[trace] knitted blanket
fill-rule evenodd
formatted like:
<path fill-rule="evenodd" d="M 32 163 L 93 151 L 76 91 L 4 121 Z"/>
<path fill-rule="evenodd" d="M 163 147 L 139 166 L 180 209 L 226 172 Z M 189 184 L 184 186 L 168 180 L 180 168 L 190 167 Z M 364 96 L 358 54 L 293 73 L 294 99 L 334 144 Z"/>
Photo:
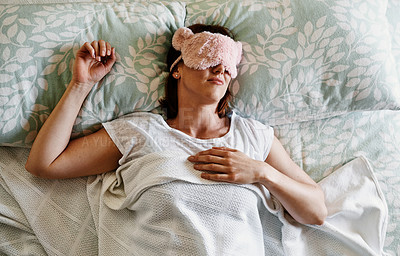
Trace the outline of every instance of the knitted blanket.
<path fill-rule="evenodd" d="M 134 160 L 129 168 L 122 169 L 88 180 L 88 195 L 99 240 L 99 255 L 108 255 L 253 255 L 383 255 L 383 245 L 387 222 L 387 207 L 383 196 L 368 161 L 362 157 L 356 159 L 341 168 L 319 183 L 325 192 L 329 216 L 323 225 L 302 225 L 293 220 L 284 210 L 281 205 L 262 185 L 237 185 L 208 181 L 200 178 L 200 173 L 192 168 L 192 164 L 186 160 L 187 156 L 176 152 L 159 152 Z"/>
<path fill-rule="evenodd" d="M 186 160 L 186 155 L 164 153 L 152 155 L 133 164 L 131 169 L 123 169 L 96 177 L 52 181 L 35 178 L 23 169 L 29 150 L 16 149 L 0 150 L 0 254 L 12 255 L 168 255 L 174 248 L 164 248 L 164 252 L 157 251 L 158 245 L 169 244 L 181 249 L 181 255 L 350 255 L 386 255 L 382 250 L 387 221 L 387 213 L 386 204 L 370 166 L 366 159 L 361 156 L 335 171 L 320 183 L 325 193 L 329 216 L 323 226 L 310 226 L 298 224 L 284 212 L 280 204 L 263 188 L 252 185 L 240 186 L 224 184 L 213 184 L 201 179 Z M 173 210 L 178 221 L 169 220 L 168 215 L 162 215 L 163 210 L 156 212 L 162 221 L 149 226 L 147 233 L 140 231 L 138 224 L 147 218 L 138 211 L 159 205 L 162 210 L 171 197 L 165 191 L 171 195 L 176 194 L 177 209 L 169 208 L 166 212 Z M 168 242 L 155 240 L 150 237 L 161 223 L 170 225 L 162 231 L 170 234 Z M 190 248 L 179 247 L 184 236 L 188 237 L 198 247 Z M 189 186 L 191 194 L 182 193 L 184 189 L 167 189 L 173 183 L 184 188 Z M 207 222 L 202 222 L 200 217 L 207 218 L 207 214 L 210 219 L 218 217 L 217 221 L 212 222 L 215 226 L 205 226 Z M 257 223 L 256 218 L 260 220 L 254 233 L 248 233 L 247 223 Z M 188 234 L 180 233 L 173 235 L 181 227 L 199 231 Z M 233 218 L 239 218 L 241 225 L 232 227 Z M 228 238 L 237 243 L 226 246 L 224 242 Z M 153 206 L 141 203 L 144 199 L 153 201 Z M 199 209 L 198 213 L 188 210 L 185 205 Z M 145 253 L 140 248 L 153 248 Z M 200 189 L 209 189 L 206 196 Z M 135 179 L 143 185 L 134 186 Z M 227 200 L 219 204 L 221 196 Z M 218 237 L 218 242 L 212 241 L 214 236 Z"/>

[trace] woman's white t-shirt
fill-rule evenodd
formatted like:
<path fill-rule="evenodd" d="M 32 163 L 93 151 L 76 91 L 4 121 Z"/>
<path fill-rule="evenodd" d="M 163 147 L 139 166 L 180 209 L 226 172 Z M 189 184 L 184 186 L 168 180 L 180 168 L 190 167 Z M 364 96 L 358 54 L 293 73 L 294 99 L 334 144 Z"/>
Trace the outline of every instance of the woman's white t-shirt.
<path fill-rule="evenodd" d="M 230 130 L 223 136 L 218 138 L 208 139 L 200 139 L 192 137 L 176 129 L 170 127 L 166 122 L 161 115 L 148 112 L 137 112 L 119 118 L 103 125 L 115 144 L 123 155 L 119 163 L 123 165 L 131 159 L 143 156 L 149 153 L 166 150 L 183 152 L 192 155 L 215 146 L 219 147 L 223 146 L 236 149 L 257 160 L 264 161 L 267 157 L 273 141 L 273 131 L 272 127 L 265 125 L 258 121 L 252 119 L 239 117 L 234 111 L 230 117 Z"/>
<path fill-rule="evenodd" d="M 280 226 L 273 227 L 269 224 L 270 214 L 263 205 L 263 201 L 259 194 L 244 186 L 227 183 L 205 184 L 193 183 L 182 180 L 176 180 L 168 183 L 156 184 L 142 193 L 132 208 L 135 212 L 132 222 L 136 224 L 131 234 L 132 240 L 132 247 L 141 255 L 263 255 L 267 252 L 280 256 L 281 251 L 275 251 L 280 241 Z M 268 156 L 274 137 L 272 128 L 255 120 L 240 117 L 233 112 L 230 117 L 230 129 L 223 137 L 209 139 L 200 139 L 192 137 L 169 126 L 161 115 L 151 113 L 139 112 L 102 124 L 124 157 L 120 158 L 120 170 L 128 170 L 131 161 L 156 152 L 171 151 L 189 156 L 216 146 L 223 146 L 239 150 L 254 159 L 264 161 Z"/>

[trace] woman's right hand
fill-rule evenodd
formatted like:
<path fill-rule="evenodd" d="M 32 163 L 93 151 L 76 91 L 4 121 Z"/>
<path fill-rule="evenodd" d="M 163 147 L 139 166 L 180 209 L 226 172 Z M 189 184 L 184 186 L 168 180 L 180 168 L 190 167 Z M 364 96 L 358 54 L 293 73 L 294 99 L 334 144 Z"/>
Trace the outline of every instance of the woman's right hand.
<path fill-rule="evenodd" d="M 102 173 L 109 171 L 118 167 L 118 161 L 121 156 L 121 154 L 104 129 L 88 136 L 83 137 L 71 141 L 71 132 L 77 116 L 86 97 L 92 88 L 94 84 L 101 80 L 110 71 L 116 60 L 115 49 L 110 44 L 100 39 L 100 41 L 94 41 L 90 44 L 86 43 L 78 50 L 73 68 L 73 76 L 71 82 L 58 103 L 41 128 L 32 146 L 26 165 L 26 169 L 34 175 L 49 178 L 63 178 L 84 176 Z"/>
<path fill-rule="evenodd" d="M 73 74 L 71 84 L 82 87 L 80 89 L 86 89 L 88 93 L 93 86 L 93 85 L 98 82 L 108 73 L 109 73 L 116 60 L 115 48 L 111 47 L 110 43 L 106 42 L 103 39 L 98 41 L 94 41 L 91 43 L 86 42 L 77 52 L 75 61 L 73 67 Z"/>

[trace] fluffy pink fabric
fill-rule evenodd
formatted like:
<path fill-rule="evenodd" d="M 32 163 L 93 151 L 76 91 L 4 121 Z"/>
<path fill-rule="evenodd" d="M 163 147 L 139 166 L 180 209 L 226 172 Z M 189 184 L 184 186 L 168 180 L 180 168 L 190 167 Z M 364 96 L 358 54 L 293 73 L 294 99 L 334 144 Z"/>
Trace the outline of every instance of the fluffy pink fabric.
<path fill-rule="evenodd" d="M 240 62 L 242 57 L 242 44 L 235 41 L 231 38 L 222 34 L 206 32 L 198 33 L 194 34 L 189 28 L 179 28 L 175 33 L 172 40 L 172 44 L 175 49 L 181 52 L 181 57 L 177 59 L 171 67 L 171 71 L 178 62 L 182 58 L 186 66 L 198 70 L 202 70 L 222 64 L 234 79 L 237 75 L 237 66 Z"/>

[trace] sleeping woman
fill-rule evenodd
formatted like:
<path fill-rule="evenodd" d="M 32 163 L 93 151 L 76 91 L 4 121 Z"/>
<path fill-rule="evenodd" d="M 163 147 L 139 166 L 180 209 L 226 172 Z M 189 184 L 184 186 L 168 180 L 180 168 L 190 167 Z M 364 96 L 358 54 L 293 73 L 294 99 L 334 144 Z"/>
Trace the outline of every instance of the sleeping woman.
<path fill-rule="evenodd" d="M 143 233 L 152 228 L 160 230 L 162 239 L 154 242 L 154 246 L 178 247 L 184 244 L 186 248 L 195 246 L 190 239 L 182 240 L 166 239 L 173 233 L 180 234 L 180 227 L 187 232 L 202 230 L 206 234 L 213 227 L 219 227 L 217 232 L 212 233 L 215 239 L 238 246 L 249 246 L 249 240 L 238 240 L 249 234 L 259 234 L 262 239 L 252 242 L 251 246 L 264 248 L 262 233 L 264 221 L 249 221 L 261 218 L 260 199 L 243 184 L 264 188 L 280 202 L 287 212 L 299 223 L 322 225 L 327 214 L 323 191 L 288 155 L 270 127 L 252 119 L 241 117 L 228 108 L 230 98 L 229 83 L 238 75 L 237 68 L 242 56 L 242 44 L 233 39 L 230 31 L 223 27 L 197 24 L 186 28 L 180 28 L 174 34 L 168 58 L 170 73 L 165 90 L 165 96 L 160 102 L 166 117 L 152 113 L 134 113 L 103 124 L 103 128 L 92 134 L 70 141 L 73 124 L 86 97 L 94 85 L 110 72 L 116 60 L 115 48 L 103 40 L 86 42 L 77 53 L 73 68 L 72 79 L 61 99 L 37 135 L 26 164 L 26 169 L 35 176 L 52 179 L 58 179 L 101 174 L 121 168 L 128 168 L 131 161 L 155 152 L 170 151 L 185 154 L 194 171 L 200 174 L 205 184 L 194 184 L 187 182 L 164 184 L 163 192 L 168 193 L 172 191 L 168 186 L 177 186 L 179 193 L 162 197 L 165 201 L 148 207 L 148 226 L 141 227 Z M 185 211 L 208 211 L 195 221 L 174 206 L 188 195 L 201 198 Z M 213 205 L 212 211 L 201 206 L 202 196 Z M 178 218 L 180 225 L 175 225 L 174 230 L 167 224 Z M 204 238 L 203 243 L 211 243 L 204 234 L 199 236 Z"/>

